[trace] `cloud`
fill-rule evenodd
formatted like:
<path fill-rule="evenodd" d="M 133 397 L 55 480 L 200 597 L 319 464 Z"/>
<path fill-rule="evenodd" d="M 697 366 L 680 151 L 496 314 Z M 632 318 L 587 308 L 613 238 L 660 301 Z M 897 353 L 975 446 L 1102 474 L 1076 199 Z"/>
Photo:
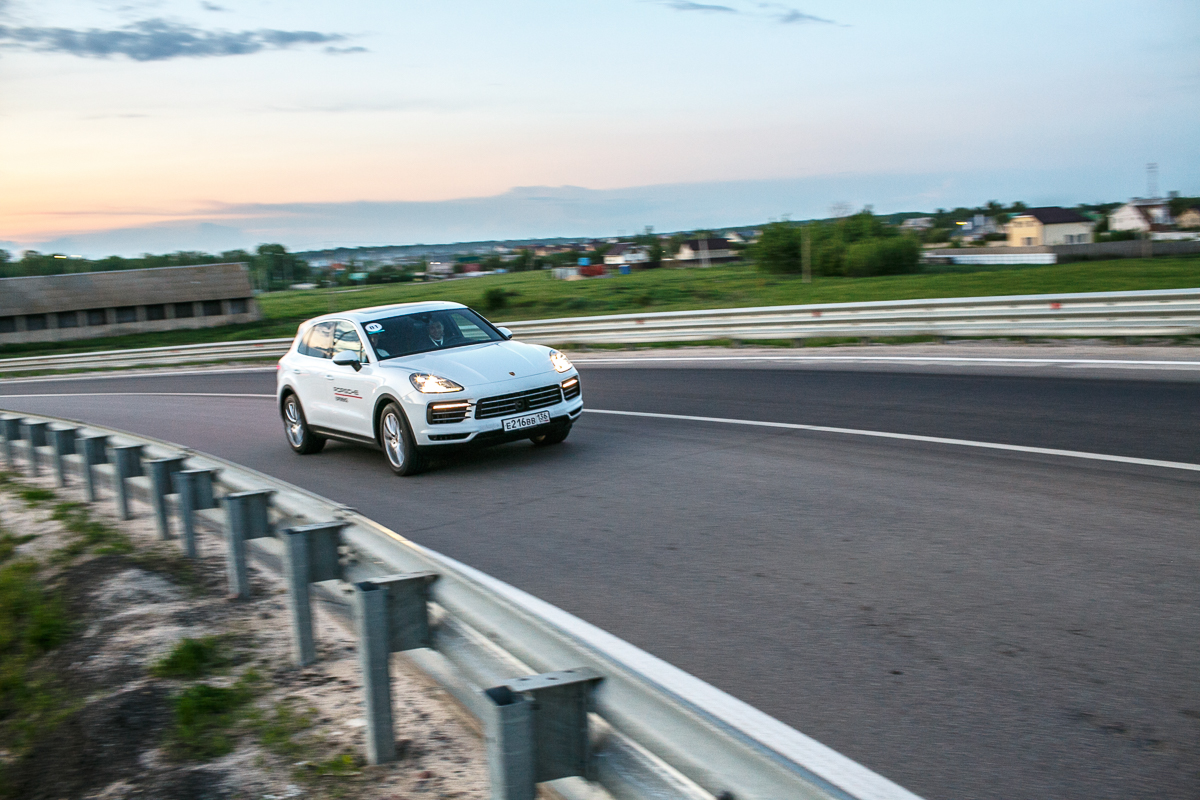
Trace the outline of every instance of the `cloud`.
<path fill-rule="evenodd" d="M 332 55 L 344 55 L 368 52 L 367 47 L 357 46 L 348 47 L 338 48 L 340 47 L 327 46 L 324 50 L 325 53 Z"/>
<path fill-rule="evenodd" d="M 719 5 L 705 4 L 680 0 L 674 0 L 665 4 L 674 10 L 683 11 L 715 12 L 739 14 L 738 10 L 731 7 Z"/>
<path fill-rule="evenodd" d="M 230 10 L 226 8 L 211 2 L 201 2 L 201 7 L 205 10 L 215 12 L 224 12 Z"/>
<path fill-rule="evenodd" d="M 786 9 L 781 12 L 777 18 L 780 23 L 785 24 L 799 24 L 808 23 L 831 24 L 838 24 L 830 20 L 805 13 L 792 9 Z"/>
<path fill-rule="evenodd" d="M 687 0 L 657 0 L 660 4 L 677 11 L 692 12 L 722 13 L 773 20 L 781 24 L 800 24 L 813 23 L 838 25 L 834 21 L 803 12 L 797 9 L 777 3 L 759 2 L 754 10 L 749 11 L 731 6 L 700 3 Z"/>
<path fill-rule="evenodd" d="M 249 31 L 207 31 L 161 19 L 148 19 L 114 30 L 0 26 L 0 45 L 39 52 L 62 53 L 90 58 L 105 58 L 122 55 L 137 61 L 154 61 L 185 57 L 195 58 L 252 54 L 268 49 L 283 49 L 298 45 L 331 43 L 344 41 L 347 37 L 340 34 L 329 34 L 310 31 L 287 31 L 264 29 Z"/>

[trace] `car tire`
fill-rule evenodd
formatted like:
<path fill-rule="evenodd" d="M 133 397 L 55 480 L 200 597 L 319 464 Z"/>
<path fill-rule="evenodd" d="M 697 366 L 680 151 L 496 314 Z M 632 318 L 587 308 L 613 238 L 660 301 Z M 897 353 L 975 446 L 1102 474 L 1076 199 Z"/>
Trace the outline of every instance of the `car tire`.
<path fill-rule="evenodd" d="M 320 452 L 326 443 L 326 439 L 313 433 L 309 427 L 302 407 L 298 398 L 295 394 L 288 394 L 283 402 L 282 416 L 285 427 L 285 436 L 294 452 L 303 455 L 314 454 Z"/>
<path fill-rule="evenodd" d="M 530 437 L 530 441 L 536 446 L 548 446 L 562 443 L 570 433 L 571 425 L 567 425 L 557 430 L 536 436 Z"/>
<path fill-rule="evenodd" d="M 396 474 L 402 476 L 414 475 L 424 468 L 425 460 L 415 442 L 405 414 L 397 403 L 389 403 L 382 411 L 379 421 L 379 443 L 383 450 L 390 469 Z"/>

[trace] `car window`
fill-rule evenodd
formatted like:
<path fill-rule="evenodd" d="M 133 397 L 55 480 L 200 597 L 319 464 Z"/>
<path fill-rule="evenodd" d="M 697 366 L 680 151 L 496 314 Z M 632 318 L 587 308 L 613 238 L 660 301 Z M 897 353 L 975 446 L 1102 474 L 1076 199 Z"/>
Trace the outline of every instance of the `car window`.
<path fill-rule="evenodd" d="M 380 360 L 462 346 L 503 340 L 502 336 L 484 319 L 469 309 L 447 309 L 402 315 L 370 321 L 364 325 L 368 340 Z"/>
<path fill-rule="evenodd" d="M 337 322 L 333 338 L 333 357 L 343 351 L 351 351 L 356 354 L 360 362 L 366 363 L 367 359 L 366 354 L 354 325 L 346 321 Z"/>
<path fill-rule="evenodd" d="M 484 342 L 493 340 L 490 330 L 486 330 L 482 327 L 478 317 L 472 313 L 471 316 L 455 311 L 448 315 L 464 340 L 471 342 Z"/>
<path fill-rule="evenodd" d="M 301 354 L 319 358 L 332 358 L 333 352 L 333 334 L 335 323 L 331 321 L 317 324 L 311 327 L 297 351 Z"/>

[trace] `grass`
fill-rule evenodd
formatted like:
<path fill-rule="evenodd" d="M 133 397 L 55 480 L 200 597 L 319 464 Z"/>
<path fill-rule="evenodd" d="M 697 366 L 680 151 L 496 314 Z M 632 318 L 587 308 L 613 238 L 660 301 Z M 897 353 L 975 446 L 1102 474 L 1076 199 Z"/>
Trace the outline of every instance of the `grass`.
<path fill-rule="evenodd" d="M 15 557 L 15 545 L 32 537 L 17 537 L 0 528 L 0 745 L 19 755 L 34 735 L 52 729 L 72 710 L 65 701 L 62 688 L 35 668 L 35 660 L 64 642 L 71 629 L 65 602 L 61 595 L 46 588 L 40 578 L 37 563 L 29 559 Z M 0 794 L 6 789 L 0 773 Z"/>
<path fill-rule="evenodd" d="M 56 494 L 53 490 L 34 487 L 22 487 L 17 489 L 16 494 L 30 507 L 37 507 L 56 498 Z"/>
<path fill-rule="evenodd" d="M 178 756 L 199 760 L 211 760 L 233 751 L 236 734 L 235 729 L 244 716 L 244 709 L 254 696 L 252 685 L 254 681 L 245 676 L 233 686 L 226 687 L 198 684 L 188 687 L 174 698 L 174 723 L 169 735 L 169 748 Z"/>
<path fill-rule="evenodd" d="M 252 717 L 251 724 L 263 746 L 273 753 L 291 759 L 301 756 L 307 748 L 307 743 L 297 741 L 296 736 L 312 727 L 316 718 L 316 710 L 310 707 L 302 711 L 297 711 L 290 703 L 280 702 L 268 713 L 259 712 Z"/>
<path fill-rule="evenodd" d="M 85 553 L 93 553 L 98 555 L 113 554 L 127 554 L 133 552 L 132 543 L 125 534 L 97 520 L 92 519 L 86 505 L 76 502 L 63 502 L 55 505 L 52 515 L 53 519 L 59 522 L 69 531 L 75 533 L 78 537 L 56 552 L 53 557 L 56 562 L 67 561 Z"/>
<path fill-rule="evenodd" d="M 1121 259 L 1041 266 L 980 268 L 970 272 L 935 266 L 920 274 L 869 278 L 818 277 L 806 285 L 799 276 L 766 274 L 745 263 L 700 268 L 647 270 L 627 275 L 576 281 L 555 281 L 548 270 L 427 283 L 384 284 L 351 290 L 331 289 L 269 293 L 257 298 L 265 318 L 253 324 L 36 345 L 8 345 L 0 348 L 3 357 L 293 336 L 298 323 L 315 315 L 373 305 L 424 300 L 452 300 L 475 307 L 495 321 L 712 308 L 1026 294 L 1192 288 L 1200 286 L 1200 256 Z"/>
<path fill-rule="evenodd" d="M 204 677 L 229 664 L 230 660 L 223 650 L 223 641 L 218 637 L 211 636 L 198 639 L 186 638 L 179 642 L 168 655 L 151 667 L 151 673 L 157 677 L 193 680 Z"/>

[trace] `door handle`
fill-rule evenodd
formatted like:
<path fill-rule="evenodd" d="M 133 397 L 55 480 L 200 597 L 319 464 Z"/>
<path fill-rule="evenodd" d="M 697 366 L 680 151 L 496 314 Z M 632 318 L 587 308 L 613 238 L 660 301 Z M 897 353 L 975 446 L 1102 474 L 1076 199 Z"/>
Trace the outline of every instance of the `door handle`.
<path fill-rule="evenodd" d="M 326 374 L 326 379 L 331 381 L 334 380 L 335 375 L 330 374 Z"/>

